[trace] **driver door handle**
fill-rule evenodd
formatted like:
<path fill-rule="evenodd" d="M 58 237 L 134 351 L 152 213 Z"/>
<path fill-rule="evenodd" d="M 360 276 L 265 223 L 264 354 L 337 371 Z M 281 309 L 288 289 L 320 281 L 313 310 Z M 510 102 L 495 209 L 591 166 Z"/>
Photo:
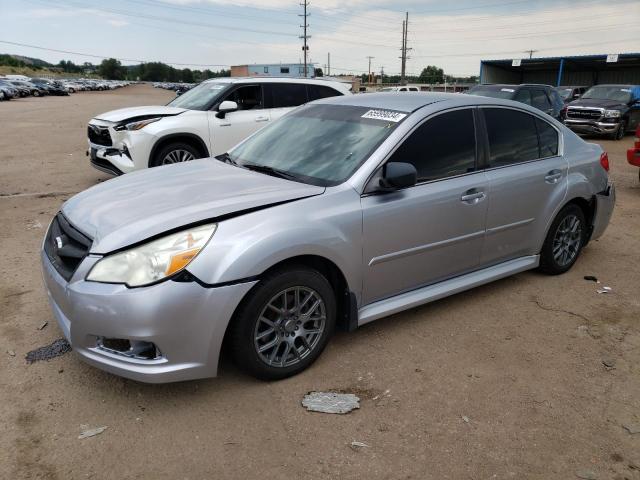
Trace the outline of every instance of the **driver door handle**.
<path fill-rule="evenodd" d="M 476 189 L 470 189 L 464 193 L 461 197 L 461 201 L 468 204 L 473 205 L 478 203 L 485 198 L 485 193 Z"/>
<path fill-rule="evenodd" d="M 269 120 L 269 117 L 264 115 L 260 115 L 255 117 L 255 122 L 265 122 Z"/>

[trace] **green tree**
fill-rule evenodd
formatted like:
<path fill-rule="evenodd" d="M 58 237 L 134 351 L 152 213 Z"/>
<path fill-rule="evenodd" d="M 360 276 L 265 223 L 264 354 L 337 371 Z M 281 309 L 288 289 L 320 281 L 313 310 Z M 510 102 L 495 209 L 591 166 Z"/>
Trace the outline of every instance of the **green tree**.
<path fill-rule="evenodd" d="M 315 77 L 323 77 L 323 69 L 321 68 L 315 68 L 314 73 Z"/>
<path fill-rule="evenodd" d="M 182 70 L 182 81 L 186 83 L 193 83 L 194 81 L 194 73 L 188 68 L 186 68 Z"/>
<path fill-rule="evenodd" d="M 102 61 L 98 68 L 98 74 L 102 76 L 103 78 L 111 80 L 120 80 L 124 78 L 125 74 L 125 69 L 122 67 L 121 62 L 114 58 L 110 58 Z"/>
<path fill-rule="evenodd" d="M 422 83 L 435 84 L 440 83 L 444 83 L 444 73 L 443 69 L 430 65 L 423 69 L 419 77 L 419 81 Z"/>

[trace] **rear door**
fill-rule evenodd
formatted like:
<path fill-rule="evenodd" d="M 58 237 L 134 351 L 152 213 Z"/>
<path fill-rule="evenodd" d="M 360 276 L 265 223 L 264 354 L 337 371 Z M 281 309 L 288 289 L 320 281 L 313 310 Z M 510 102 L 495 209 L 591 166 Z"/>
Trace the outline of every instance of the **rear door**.
<path fill-rule="evenodd" d="M 412 163 L 418 172 L 418 185 L 391 193 L 366 194 L 362 197 L 364 273 L 363 300 L 366 304 L 477 269 L 485 228 L 487 182 L 484 172 L 478 169 L 473 109 L 466 108 L 441 113 L 428 119 L 414 130 L 399 146 L 387 161 Z"/>
<path fill-rule="evenodd" d="M 265 94 L 271 120 L 276 120 L 296 107 L 304 104 L 308 102 L 307 85 L 303 83 L 295 83 L 273 83 L 265 85 Z"/>
<path fill-rule="evenodd" d="M 239 107 L 237 111 L 227 113 L 224 118 L 218 118 L 218 111 L 208 111 L 208 118 L 210 131 L 211 151 L 212 156 L 225 152 L 267 124 L 270 119 L 268 110 L 264 109 L 264 98 L 262 84 L 249 85 L 243 84 L 229 92 L 222 101 L 235 101 Z"/>
<path fill-rule="evenodd" d="M 488 150 L 487 179 L 489 184 L 488 195 L 487 230 L 481 260 L 483 267 L 519 257 L 539 253 L 541 245 L 541 236 L 545 231 L 550 220 L 564 200 L 567 189 L 568 164 L 559 150 L 559 131 L 548 122 L 532 114 L 516 109 L 496 107 L 484 107 L 480 109 L 486 128 L 485 146 Z"/>
<path fill-rule="evenodd" d="M 532 100 L 531 106 L 540 110 L 548 114 L 549 115 L 554 116 L 554 109 L 552 103 L 544 89 L 540 88 L 530 88 Z"/>

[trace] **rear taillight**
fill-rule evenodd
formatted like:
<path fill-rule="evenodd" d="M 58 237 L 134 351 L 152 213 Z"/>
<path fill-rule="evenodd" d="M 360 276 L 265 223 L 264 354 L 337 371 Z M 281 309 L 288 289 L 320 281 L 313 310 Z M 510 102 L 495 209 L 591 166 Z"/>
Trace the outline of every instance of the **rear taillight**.
<path fill-rule="evenodd" d="M 607 152 L 603 152 L 600 157 L 600 164 L 608 173 L 610 168 L 608 156 Z"/>

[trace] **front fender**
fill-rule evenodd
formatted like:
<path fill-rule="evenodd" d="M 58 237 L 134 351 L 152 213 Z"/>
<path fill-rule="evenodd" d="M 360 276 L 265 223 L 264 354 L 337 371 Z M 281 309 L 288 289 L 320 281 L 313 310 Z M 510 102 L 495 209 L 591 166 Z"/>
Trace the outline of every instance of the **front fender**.
<path fill-rule="evenodd" d="M 225 284 L 259 276 L 274 265 L 296 256 L 311 255 L 322 257 L 334 263 L 342 271 L 350 290 L 359 296 L 362 286 L 362 217 L 359 197 L 355 191 L 349 188 L 338 192 L 327 193 L 254 212 L 220 222 L 218 229 L 209 244 L 186 269 L 204 283 L 211 285 Z"/>

